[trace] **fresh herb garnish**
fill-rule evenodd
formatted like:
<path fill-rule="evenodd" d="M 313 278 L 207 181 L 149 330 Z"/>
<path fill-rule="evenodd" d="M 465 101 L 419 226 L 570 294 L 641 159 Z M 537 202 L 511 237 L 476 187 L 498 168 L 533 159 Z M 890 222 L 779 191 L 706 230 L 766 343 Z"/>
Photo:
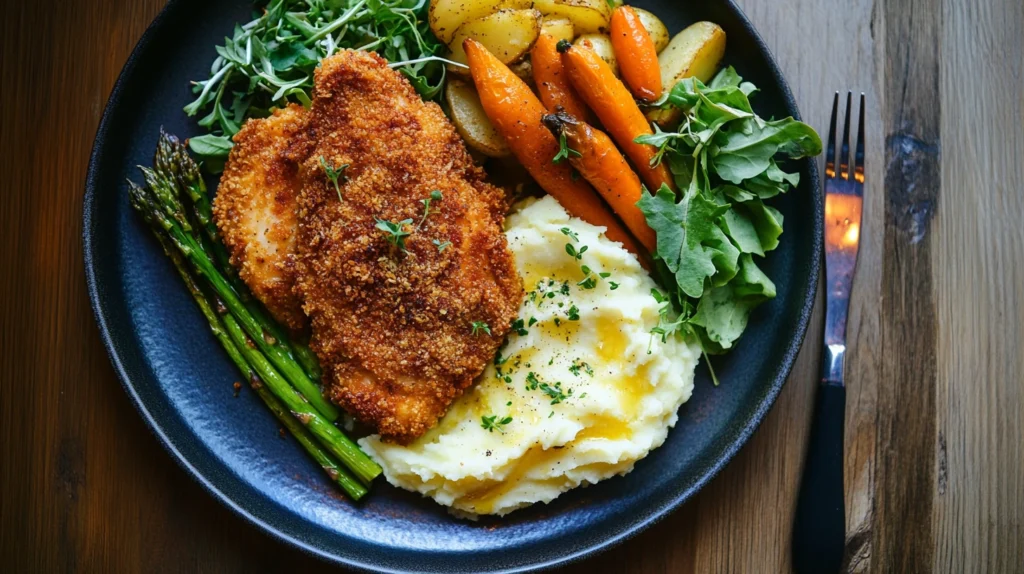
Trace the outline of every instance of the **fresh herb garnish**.
<path fill-rule="evenodd" d="M 553 157 L 552 162 L 557 164 L 572 157 L 582 157 L 581 153 L 573 149 L 568 145 L 565 133 L 563 132 L 559 134 L 559 152 Z"/>
<path fill-rule="evenodd" d="M 437 247 L 439 253 L 443 253 L 445 249 L 451 245 L 451 241 L 446 241 L 442 242 L 437 239 L 432 240 L 432 244 Z"/>
<path fill-rule="evenodd" d="M 481 332 L 491 335 L 491 331 L 489 326 L 486 322 L 480 321 L 473 321 L 471 324 L 471 335 L 476 336 Z"/>
<path fill-rule="evenodd" d="M 482 428 L 490 432 L 497 430 L 504 435 L 504 427 L 512 422 L 513 420 L 512 416 L 507 416 L 499 420 L 496 415 L 489 416 L 481 416 L 481 424 Z"/>
<path fill-rule="evenodd" d="M 428 216 L 436 211 L 432 212 L 430 208 L 432 202 L 438 202 L 442 200 L 442 193 L 438 190 L 433 190 L 426 199 L 425 199 L 419 201 L 424 205 L 424 211 L 420 221 L 416 226 L 416 230 L 420 229 Z"/>
<path fill-rule="evenodd" d="M 554 405 L 571 398 L 573 392 L 571 388 L 568 392 L 562 391 L 562 382 L 555 382 L 553 385 L 541 380 L 536 373 L 531 371 L 527 374 L 526 381 L 526 389 L 531 391 L 539 389 L 551 398 L 550 404 Z"/>
<path fill-rule="evenodd" d="M 581 246 L 578 250 L 570 243 L 565 244 L 565 251 L 577 261 L 581 260 L 584 253 L 588 250 L 588 246 Z"/>
<path fill-rule="evenodd" d="M 403 251 L 406 251 L 405 238 L 411 234 L 411 231 L 407 231 L 405 227 L 412 224 L 413 219 L 406 219 L 396 223 L 388 220 L 376 219 L 376 228 L 384 232 L 386 240 L 392 245 Z"/>
<path fill-rule="evenodd" d="M 681 192 L 677 197 L 666 185 L 652 193 L 645 192 L 637 204 L 657 236 L 656 271 L 669 293 L 656 296 L 662 306 L 658 325 L 651 333 L 665 339 L 674 333 L 686 333 L 697 337 L 705 353 L 721 353 L 730 349 L 746 327 L 751 310 L 776 294 L 774 283 L 757 267 L 752 256 L 762 256 L 777 246 L 782 229 L 782 215 L 763 202 L 799 184 L 799 174 L 784 172 L 775 158 L 797 159 L 821 153 L 821 140 L 812 128 L 791 118 L 767 121 L 754 114 L 748 97 L 757 90 L 730 68 L 724 69 L 706 86 L 694 77 L 680 81 L 670 91 L 663 105 L 680 109 L 685 113 L 677 131 L 640 136 L 636 141 L 659 148 L 654 161 L 666 160 Z"/>
<path fill-rule="evenodd" d="M 320 155 L 319 162 L 326 176 L 333 184 L 336 190 L 338 196 L 339 202 L 342 201 L 342 196 L 339 184 L 339 177 L 342 178 L 342 183 L 348 179 L 344 174 L 345 170 L 349 167 L 349 164 L 343 164 L 337 167 L 328 164 L 324 157 Z"/>
<path fill-rule="evenodd" d="M 528 335 L 528 331 L 525 327 L 525 323 L 523 319 L 518 318 L 512 322 L 511 329 L 515 333 L 520 336 L 524 336 Z"/>
<path fill-rule="evenodd" d="M 580 376 L 581 371 L 592 377 L 593 377 L 594 373 L 593 369 L 588 363 L 583 361 L 579 359 L 575 359 L 573 363 L 569 368 L 569 370 L 572 374 L 576 376 Z M 579 397 L 582 398 L 587 393 L 585 393 Z"/>
<path fill-rule="evenodd" d="M 571 321 L 579 321 L 580 317 L 579 313 L 579 309 L 576 305 L 572 305 L 567 312 L 567 318 Z"/>
<path fill-rule="evenodd" d="M 573 242 L 579 242 L 578 234 L 568 227 L 564 227 L 560 229 L 563 234 L 570 238 Z"/>

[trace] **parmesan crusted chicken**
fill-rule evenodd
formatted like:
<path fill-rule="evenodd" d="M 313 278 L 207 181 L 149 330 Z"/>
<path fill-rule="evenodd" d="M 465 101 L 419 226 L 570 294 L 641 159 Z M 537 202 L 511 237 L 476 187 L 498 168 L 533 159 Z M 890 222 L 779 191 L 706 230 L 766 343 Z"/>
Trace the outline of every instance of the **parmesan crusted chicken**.
<path fill-rule="evenodd" d="M 436 103 L 424 103 L 408 81 L 374 53 L 343 51 L 322 61 L 316 73 L 298 204 L 297 286 L 312 326 L 311 344 L 325 370 L 325 389 L 331 398 L 390 441 L 407 442 L 433 427 L 451 403 L 491 361 L 517 313 L 523 289 L 502 230 L 505 208 L 502 192 L 484 181 L 484 172 L 474 165 L 462 141 Z"/>
<path fill-rule="evenodd" d="M 223 241 L 230 253 L 231 262 L 254 294 L 277 320 L 293 331 L 302 330 L 307 322 L 294 288 L 295 281 L 294 256 L 297 232 L 296 197 L 299 188 L 298 163 L 301 157 L 294 157 L 291 147 L 296 137 L 305 127 L 307 112 L 299 104 L 276 110 L 269 118 L 249 120 L 234 137 L 234 146 L 225 167 L 214 203 L 215 219 Z"/>

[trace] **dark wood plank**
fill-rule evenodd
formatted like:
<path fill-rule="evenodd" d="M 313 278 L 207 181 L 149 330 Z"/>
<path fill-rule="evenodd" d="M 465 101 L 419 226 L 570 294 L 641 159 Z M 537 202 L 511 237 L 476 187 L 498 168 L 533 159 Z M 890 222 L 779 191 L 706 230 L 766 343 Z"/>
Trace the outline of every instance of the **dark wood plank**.
<path fill-rule="evenodd" d="M 881 346 L 882 385 L 878 389 L 875 525 L 871 555 L 872 567 L 878 571 L 930 571 L 934 558 L 932 511 L 935 492 L 936 410 L 936 342 L 937 330 L 932 269 L 932 222 L 940 200 L 939 145 L 942 113 L 939 92 L 941 10 L 937 0 L 912 0 L 881 5 L 885 47 L 883 66 L 884 87 L 885 171 L 884 257 L 882 281 Z"/>

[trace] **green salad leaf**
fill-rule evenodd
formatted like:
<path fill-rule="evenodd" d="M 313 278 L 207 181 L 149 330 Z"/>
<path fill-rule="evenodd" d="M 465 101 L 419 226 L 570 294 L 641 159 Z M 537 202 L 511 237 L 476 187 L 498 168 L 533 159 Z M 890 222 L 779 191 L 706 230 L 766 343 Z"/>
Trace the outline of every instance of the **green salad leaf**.
<path fill-rule="evenodd" d="M 792 118 L 767 121 L 754 112 L 749 99 L 758 89 L 741 78 L 732 67 L 726 67 L 707 86 L 693 77 L 677 82 L 662 105 L 683 109 L 684 116 L 677 130 L 642 136 L 635 141 L 659 148 L 652 164 L 666 160 L 681 193 L 677 196 L 666 185 L 652 193 L 646 191 L 637 203 L 657 237 L 656 272 L 669 295 L 658 295 L 664 311 L 655 334 L 682 333 L 697 337 L 705 353 L 715 354 L 729 351 L 745 330 L 753 308 L 776 296 L 775 284 L 756 264 L 754 256 L 763 257 L 778 246 L 783 227 L 783 214 L 764 202 L 799 185 L 799 174 L 785 172 L 777 162 L 821 154 L 821 140 L 812 128 Z M 671 301 L 675 316 L 668 316 L 666 306 Z"/>
<path fill-rule="evenodd" d="M 433 35 L 427 22 L 428 0 L 270 0 L 253 20 L 243 25 L 236 25 L 231 36 L 218 46 L 208 79 L 192 83 L 196 98 L 183 109 L 189 117 L 205 113 L 197 123 L 209 133 L 189 139 L 189 146 L 209 171 L 218 172 L 233 144 L 231 139 L 247 118 L 268 116 L 271 109 L 292 102 L 310 106 L 314 71 L 322 59 L 344 48 L 376 51 L 403 72 L 423 98 L 430 100 L 440 96 L 445 80 L 445 67 L 438 55 L 443 46 Z"/>

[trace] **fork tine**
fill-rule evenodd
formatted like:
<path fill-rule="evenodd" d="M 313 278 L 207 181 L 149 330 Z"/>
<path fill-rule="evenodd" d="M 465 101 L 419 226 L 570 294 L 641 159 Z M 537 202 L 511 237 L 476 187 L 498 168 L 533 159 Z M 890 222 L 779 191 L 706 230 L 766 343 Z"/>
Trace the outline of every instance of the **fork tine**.
<path fill-rule="evenodd" d="M 848 92 L 846 106 L 845 118 L 843 134 L 843 138 L 839 160 L 839 174 L 841 178 L 846 180 L 850 179 L 850 126 L 852 102 L 852 92 Z"/>
<path fill-rule="evenodd" d="M 863 184 L 864 180 L 864 158 L 865 104 L 865 96 L 862 92 L 860 96 L 859 117 L 859 122 L 856 149 L 854 159 L 854 178 L 856 182 Z"/>
<path fill-rule="evenodd" d="M 828 138 L 827 143 L 825 161 L 825 170 L 826 178 L 835 178 L 835 151 L 836 129 L 839 92 L 837 91 L 834 97 Z"/>

